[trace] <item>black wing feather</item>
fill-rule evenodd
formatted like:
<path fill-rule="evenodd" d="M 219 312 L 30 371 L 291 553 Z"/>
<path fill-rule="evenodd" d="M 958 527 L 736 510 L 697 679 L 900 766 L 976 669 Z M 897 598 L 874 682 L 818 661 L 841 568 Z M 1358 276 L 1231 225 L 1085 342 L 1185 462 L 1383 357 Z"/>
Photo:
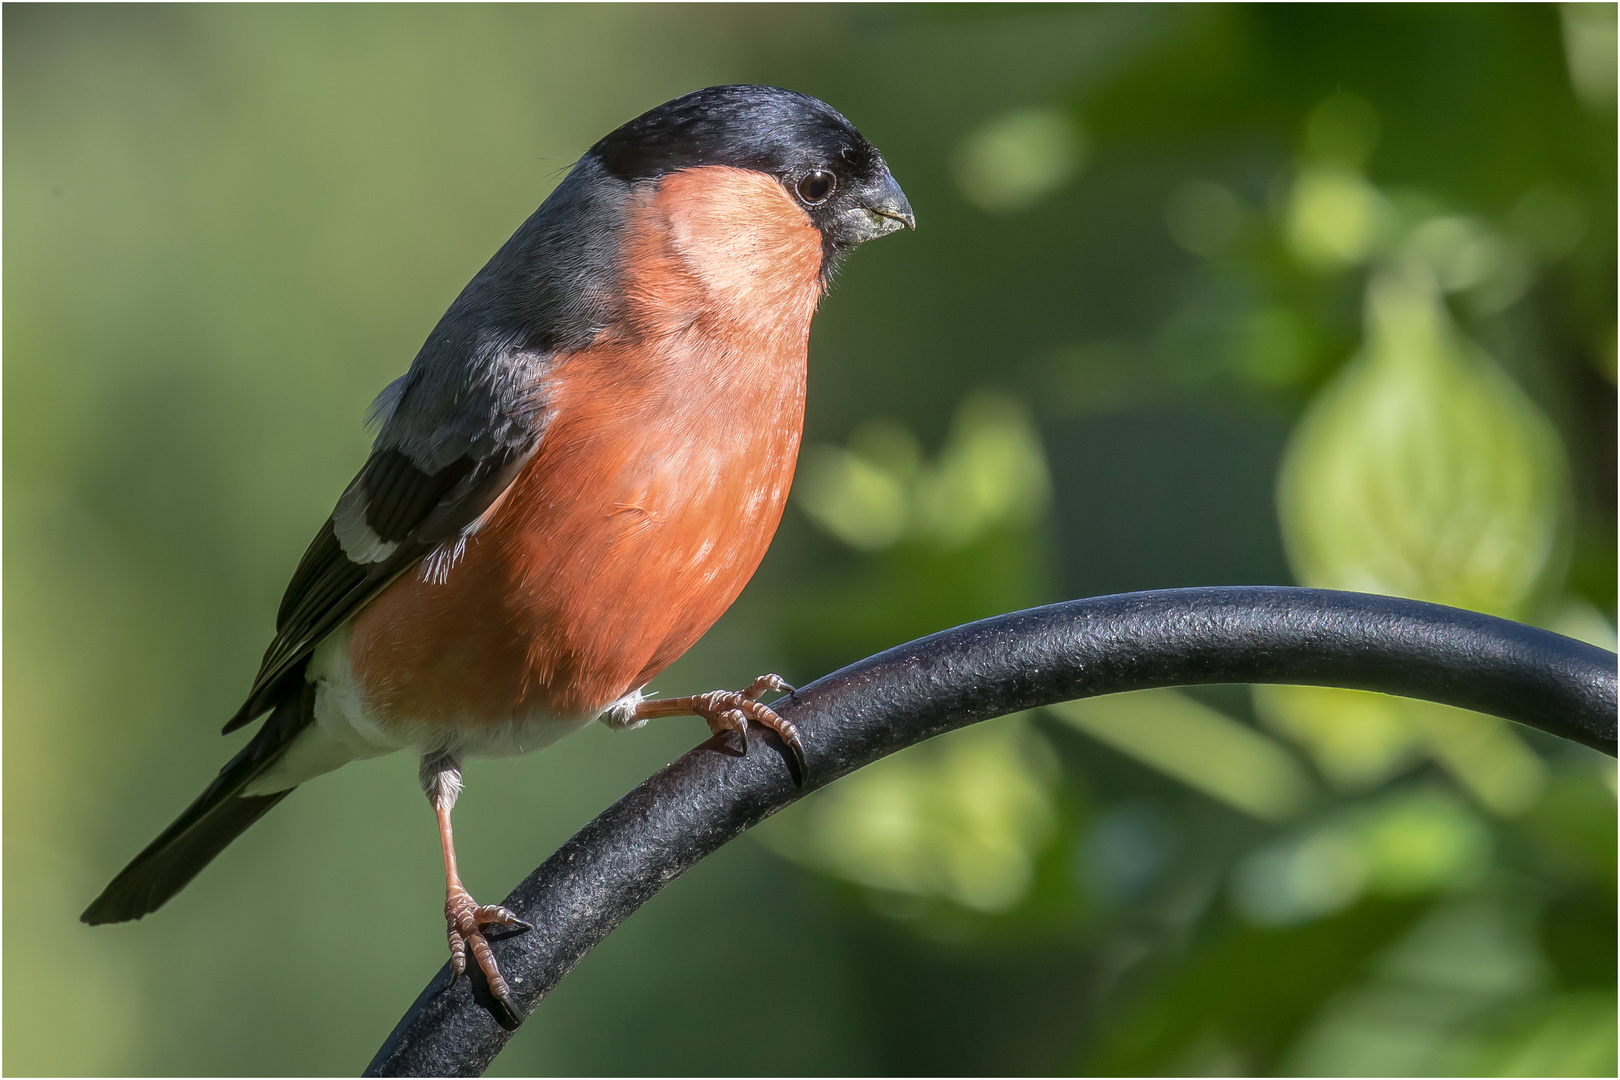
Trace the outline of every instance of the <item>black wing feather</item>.
<path fill-rule="evenodd" d="M 410 455 L 393 448 L 376 450 L 350 486 L 362 488 L 365 524 L 380 541 L 397 545 L 387 557 L 369 564 L 352 561 L 337 535 L 334 517 L 327 520 L 301 560 L 278 610 L 277 634 L 267 650 L 246 702 L 225 726 L 226 733 L 242 727 L 273 706 L 318 643 L 402 573 L 408 571 L 440 543 L 462 532 L 480 518 L 529 460 L 539 441 L 526 448 L 500 449 L 482 460 L 463 455 L 431 474 L 419 466 Z"/>

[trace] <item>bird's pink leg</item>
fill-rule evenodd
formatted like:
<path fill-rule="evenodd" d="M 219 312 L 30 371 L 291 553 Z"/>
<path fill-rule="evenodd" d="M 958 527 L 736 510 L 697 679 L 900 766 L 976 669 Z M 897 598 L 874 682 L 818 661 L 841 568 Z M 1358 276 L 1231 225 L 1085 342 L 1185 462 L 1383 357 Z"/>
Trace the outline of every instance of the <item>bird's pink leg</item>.
<path fill-rule="evenodd" d="M 493 925 L 529 930 L 533 927 L 504 907 L 493 905 L 478 905 L 459 879 L 451 822 L 451 813 L 461 787 L 458 759 L 443 754 L 423 758 L 420 775 L 424 789 L 436 814 L 444 861 L 447 893 L 445 909 L 452 975 L 451 986 L 465 972 L 468 947 L 487 981 L 491 993 L 515 1019 L 517 1014 L 510 1000 L 508 985 L 501 974 L 482 927 Z"/>

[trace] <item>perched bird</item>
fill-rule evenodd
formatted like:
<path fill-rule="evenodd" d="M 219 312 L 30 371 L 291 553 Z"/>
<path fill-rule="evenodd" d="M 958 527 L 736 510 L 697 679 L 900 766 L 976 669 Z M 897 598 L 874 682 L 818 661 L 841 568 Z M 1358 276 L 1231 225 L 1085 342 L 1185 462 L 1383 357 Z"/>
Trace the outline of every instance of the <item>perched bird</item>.
<path fill-rule="evenodd" d="M 701 715 L 715 732 L 745 732 L 750 719 L 776 731 L 806 769 L 797 732 L 759 699 L 789 686 L 768 674 L 743 690 L 652 700 L 642 690 L 726 612 L 759 564 L 782 516 L 802 434 L 809 322 L 841 258 L 858 244 L 915 223 L 912 210 L 878 151 L 835 109 L 799 93 L 756 85 L 700 89 L 641 115 L 600 140 L 459 294 L 404 373 L 371 406 L 378 433 L 372 452 L 297 566 L 276 617 L 276 632 L 245 702 L 223 730 L 264 724 L 195 802 L 114 879 L 81 917 L 92 925 L 138 918 L 162 906 L 232 840 L 301 783 L 350 761 L 408 748 L 421 756 L 420 782 L 437 817 L 446 874 L 445 910 L 453 974 L 463 973 L 469 949 L 501 1002 L 508 994 L 482 928 L 526 925 L 502 907 L 477 905 L 459 880 L 450 823 L 465 755 L 512 755 L 540 749 L 594 719 L 625 729 L 659 716 Z"/>

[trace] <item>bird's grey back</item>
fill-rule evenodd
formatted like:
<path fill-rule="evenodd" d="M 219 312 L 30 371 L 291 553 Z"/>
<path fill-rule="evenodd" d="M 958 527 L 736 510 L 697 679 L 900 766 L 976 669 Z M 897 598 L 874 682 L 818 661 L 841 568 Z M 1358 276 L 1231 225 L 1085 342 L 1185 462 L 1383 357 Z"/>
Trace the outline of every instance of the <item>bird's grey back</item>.
<path fill-rule="evenodd" d="M 485 459 L 498 452 L 527 449 L 544 432 L 546 372 L 559 354 L 585 347 L 618 315 L 615 300 L 624 203 L 632 185 L 608 173 L 592 155 L 587 155 L 473 278 L 437 323 L 404 376 L 390 384 L 372 405 L 371 418 L 379 427 L 375 450 L 400 449 L 430 473 L 462 456 Z"/>

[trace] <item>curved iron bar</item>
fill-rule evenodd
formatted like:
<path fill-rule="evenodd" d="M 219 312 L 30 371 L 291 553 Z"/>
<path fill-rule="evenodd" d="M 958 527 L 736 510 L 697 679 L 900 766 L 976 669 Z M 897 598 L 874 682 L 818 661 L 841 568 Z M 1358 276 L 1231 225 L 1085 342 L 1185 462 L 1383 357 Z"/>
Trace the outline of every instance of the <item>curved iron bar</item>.
<path fill-rule="evenodd" d="M 888 754 L 946 731 L 1006 713 L 1070 699 L 1155 687 L 1218 683 L 1288 683 L 1348 687 L 1421 698 L 1501 716 L 1615 755 L 1617 657 L 1604 650 L 1529 626 L 1457 609 L 1381 596 L 1280 587 L 1167 589 L 1074 601 L 987 619 L 902 645 L 822 678 L 773 706 L 799 726 L 810 764 L 808 783 L 796 787 L 781 743 L 756 726 L 749 735 L 754 752 L 739 757 L 719 739 L 708 741 L 649 778 L 580 831 L 502 901 L 537 928 L 495 944 L 518 1007 L 526 1017 L 591 948 L 666 884 L 743 831 L 808 793 Z M 480 1075 L 516 1030 L 475 976 L 447 990 L 448 964 L 425 989 L 373 1059 L 366 1075 Z"/>

